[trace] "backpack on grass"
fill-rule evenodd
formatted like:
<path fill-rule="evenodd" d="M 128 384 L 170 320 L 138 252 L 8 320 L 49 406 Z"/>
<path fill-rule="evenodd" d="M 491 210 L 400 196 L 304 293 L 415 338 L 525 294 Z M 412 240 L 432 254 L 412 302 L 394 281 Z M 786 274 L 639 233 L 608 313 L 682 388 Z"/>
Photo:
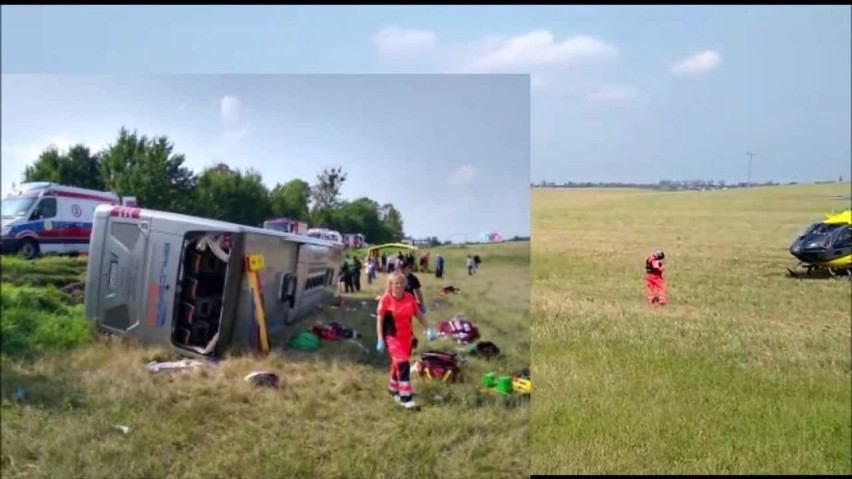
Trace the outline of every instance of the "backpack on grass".
<path fill-rule="evenodd" d="M 450 383 L 458 382 L 461 378 L 461 372 L 457 355 L 454 353 L 435 351 L 427 351 L 422 354 L 420 359 L 415 364 L 415 370 L 419 373 L 420 377 L 429 380 L 440 380 L 441 382 Z"/>
<path fill-rule="evenodd" d="M 441 321 L 438 325 L 438 334 L 445 336 L 452 336 L 460 343 L 464 344 L 472 342 L 479 339 L 480 335 L 478 329 L 475 324 L 465 318 L 464 315 L 459 314 L 448 321 Z"/>

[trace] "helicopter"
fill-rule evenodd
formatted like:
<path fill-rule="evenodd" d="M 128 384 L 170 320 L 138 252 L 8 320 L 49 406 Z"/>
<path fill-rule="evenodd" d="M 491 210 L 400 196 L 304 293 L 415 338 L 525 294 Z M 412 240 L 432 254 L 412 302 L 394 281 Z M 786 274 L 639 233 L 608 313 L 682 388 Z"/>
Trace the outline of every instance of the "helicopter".
<path fill-rule="evenodd" d="M 827 214 L 824 220 L 810 225 L 794 240 L 790 247 L 790 254 L 800 261 L 796 267 L 804 267 L 806 276 L 816 272 L 827 272 L 830 277 L 846 277 L 852 280 L 852 210 L 847 210 L 842 213 L 836 214 Z M 793 277 L 798 277 L 802 275 L 787 267 L 788 274 Z"/>

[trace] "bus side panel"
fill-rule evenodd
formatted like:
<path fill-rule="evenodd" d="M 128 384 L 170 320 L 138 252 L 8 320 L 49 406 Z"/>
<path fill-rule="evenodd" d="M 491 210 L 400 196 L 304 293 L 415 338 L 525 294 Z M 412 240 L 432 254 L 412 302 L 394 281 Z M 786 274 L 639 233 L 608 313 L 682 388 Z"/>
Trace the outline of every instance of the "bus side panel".
<path fill-rule="evenodd" d="M 144 299 L 139 310 L 144 312 L 141 319 L 138 333 L 138 337 L 146 342 L 164 344 L 171 344 L 173 320 L 175 312 L 176 295 L 183 245 L 183 236 L 155 230 L 150 235 L 149 248 L 146 255 L 149 260 L 146 268 L 139 269 L 140 283 L 139 291 Z"/>
<path fill-rule="evenodd" d="M 277 344 L 287 330 L 290 309 L 289 302 L 281 300 L 281 291 L 289 280 L 295 282 L 298 248 L 297 243 L 277 237 L 245 233 L 244 255 L 261 254 L 264 258 L 264 268 L 259 274 L 266 328 L 271 346 Z M 236 349 L 247 347 L 252 348 L 255 343 L 257 331 L 251 315 L 253 299 L 247 276 L 243 274 L 238 302 L 238 321 L 232 337 L 232 346 Z"/>
<path fill-rule="evenodd" d="M 341 248 L 308 244 L 300 244 L 299 248 L 298 261 L 298 276 L 299 280 L 296 295 L 296 304 L 289 319 L 290 324 L 299 322 L 311 316 L 318 307 L 330 304 L 334 297 L 336 289 L 336 274 L 343 262 L 343 257 Z"/>

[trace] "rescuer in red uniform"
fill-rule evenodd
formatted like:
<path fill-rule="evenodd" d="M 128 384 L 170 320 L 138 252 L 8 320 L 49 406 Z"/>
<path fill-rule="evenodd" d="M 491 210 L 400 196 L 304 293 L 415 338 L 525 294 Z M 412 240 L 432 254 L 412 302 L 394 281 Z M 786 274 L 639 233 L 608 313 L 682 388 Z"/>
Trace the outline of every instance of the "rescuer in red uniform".
<path fill-rule="evenodd" d="M 645 277 L 645 282 L 647 298 L 647 303 L 651 305 L 657 302 L 662 306 L 667 305 L 666 286 L 663 276 L 664 267 L 663 262 L 665 255 L 662 250 L 657 250 L 646 258 L 645 265 L 646 274 Z"/>
<path fill-rule="evenodd" d="M 386 293 L 380 299 L 377 310 L 377 349 L 380 353 L 386 349 L 391 360 L 390 373 L 388 383 L 389 392 L 396 401 L 408 409 L 413 409 L 417 407 L 413 399 L 414 394 L 410 379 L 412 345 L 413 339 L 412 320 L 415 316 L 423 327 L 428 341 L 432 341 L 435 336 L 434 332 L 428 325 L 413 295 L 405 291 L 407 282 L 406 275 L 396 272 L 389 275 Z"/>

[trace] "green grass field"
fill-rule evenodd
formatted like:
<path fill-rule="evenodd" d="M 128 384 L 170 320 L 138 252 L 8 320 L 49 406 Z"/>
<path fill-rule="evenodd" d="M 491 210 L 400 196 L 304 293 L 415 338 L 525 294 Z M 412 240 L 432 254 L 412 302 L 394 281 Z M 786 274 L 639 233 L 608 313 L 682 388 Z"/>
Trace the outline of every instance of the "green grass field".
<path fill-rule="evenodd" d="M 535 474 L 827 474 L 852 474 L 852 350 L 852 284 L 839 280 L 793 280 L 785 277 L 785 267 L 796 264 L 788 252 L 789 243 L 804 226 L 822 219 L 824 213 L 849 208 L 850 184 L 675 193 L 608 190 L 532 190 L 532 359 L 536 385 L 531 424 L 531 471 Z M 670 303 L 665 309 L 649 309 L 644 302 L 643 259 L 656 248 L 665 249 Z"/>
<path fill-rule="evenodd" d="M 237 357 L 224 359 L 215 369 L 152 374 L 145 369 L 147 361 L 178 359 L 165 350 L 88 334 L 73 298 L 57 292 L 55 287 L 80 280 L 85 260 L 44 260 L 28 263 L 10 257 L 3 260 L 2 324 L 4 335 L 2 363 L 2 477 L 171 477 L 413 477 L 526 477 L 529 473 L 529 399 L 482 396 L 474 390 L 482 374 L 493 370 L 507 375 L 529 366 L 529 242 L 469 247 L 438 248 L 448 261 L 444 280 L 438 281 L 433 275 L 419 274 L 430 309 L 429 320 L 433 325 L 462 311 L 480 327 L 483 339 L 495 342 L 506 356 L 489 362 L 472 357 L 465 366 L 466 382 L 450 386 L 413 379 L 422 411 L 411 412 L 394 403 L 386 392 L 388 357 L 375 352 L 374 301 L 362 308 L 361 301 L 373 300 L 385 287 L 385 278 L 346 299 L 348 308 L 327 309 L 318 320 L 338 320 L 361 331 L 367 353 L 346 342 L 324 342 L 316 352 L 285 351 L 265 358 Z M 279 389 L 254 388 L 242 378 L 256 370 L 274 371 L 282 380 Z M 463 258 L 469 253 L 483 256 L 481 271 L 468 278 Z M 427 344 L 420 333 L 421 348 L 456 350 L 452 341 L 440 339 Z M 462 289 L 461 295 L 438 297 L 439 288 L 451 284 Z M 14 397 L 19 387 L 27 394 L 22 402 Z M 130 433 L 123 433 L 117 426 L 130 427 Z M 308 320 L 299 329 L 314 325 Z"/>

